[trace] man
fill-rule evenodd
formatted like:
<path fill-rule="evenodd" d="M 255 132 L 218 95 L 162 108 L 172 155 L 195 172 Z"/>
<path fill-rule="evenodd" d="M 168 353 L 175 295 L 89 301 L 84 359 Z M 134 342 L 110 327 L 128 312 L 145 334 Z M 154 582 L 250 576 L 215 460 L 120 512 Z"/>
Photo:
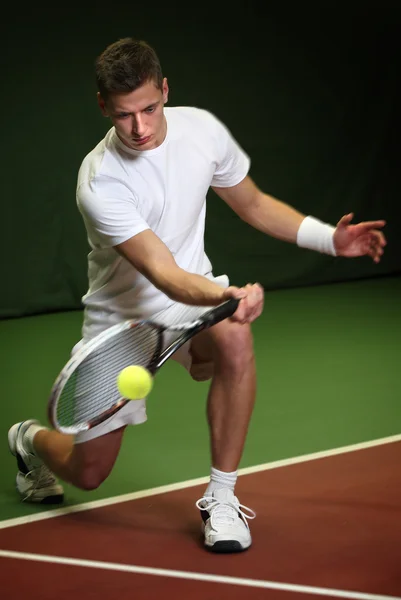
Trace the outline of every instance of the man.
<path fill-rule="evenodd" d="M 154 50 L 144 42 L 124 38 L 106 48 L 96 61 L 99 108 L 113 125 L 104 138 L 84 159 L 78 175 L 77 202 L 85 224 L 91 249 L 89 256 L 89 290 L 82 300 L 85 307 L 81 345 L 111 325 L 128 318 L 152 318 L 167 324 L 193 319 L 209 307 L 219 304 L 231 297 L 242 298 L 235 315 L 198 336 L 174 356 L 196 380 L 212 379 L 207 401 L 211 446 L 211 478 L 204 495 L 197 503 L 204 520 L 205 545 L 215 551 L 226 552 L 246 550 L 252 543 L 247 521 L 255 514 L 241 505 L 234 494 L 237 472 L 255 399 L 255 365 L 250 324 L 261 314 L 263 306 L 263 288 L 255 282 L 241 288 L 230 286 L 226 276 L 215 277 L 204 249 L 204 234 L 206 195 L 210 187 L 246 222 L 268 235 L 314 250 L 337 256 L 369 256 L 378 263 L 386 241 L 380 230 L 385 224 L 382 220 L 351 226 L 352 214 L 344 216 L 335 228 L 303 214 L 259 190 L 248 174 L 250 160 L 220 121 L 207 111 L 188 107 L 165 108 L 169 89 Z M 15 424 L 9 431 L 9 445 L 18 462 L 17 488 L 24 499 L 34 502 L 53 502 L 63 500 L 63 490 L 56 477 L 88 491 L 99 486 L 109 474 L 117 458 L 126 426 L 146 421 L 145 400 L 131 403 L 103 424 L 74 438 L 49 430 L 33 420 Z"/>

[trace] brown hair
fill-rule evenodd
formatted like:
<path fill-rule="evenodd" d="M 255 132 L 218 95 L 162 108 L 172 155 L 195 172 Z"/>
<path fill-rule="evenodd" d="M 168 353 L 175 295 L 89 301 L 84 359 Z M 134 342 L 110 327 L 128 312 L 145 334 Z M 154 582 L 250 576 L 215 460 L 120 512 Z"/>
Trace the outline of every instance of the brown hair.
<path fill-rule="evenodd" d="M 121 93 L 133 91 L 148 81 L 153 81 L 157 88 L 162 89 L 163 77 L 159 60 L 154 49 L 144 41 L 138 40 L 131 38 L 123 38 L 109 45 L 95 61 L 96 82 L 99 92 L 105 101 L 111 93 Z"/>

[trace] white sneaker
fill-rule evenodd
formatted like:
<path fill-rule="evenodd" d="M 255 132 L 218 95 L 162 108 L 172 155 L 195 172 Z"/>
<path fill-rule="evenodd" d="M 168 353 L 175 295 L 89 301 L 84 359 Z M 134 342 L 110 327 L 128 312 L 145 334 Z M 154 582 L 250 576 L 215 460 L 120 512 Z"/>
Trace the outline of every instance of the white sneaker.
<path fill-rule="evenodd" d="M 252 542 L 249 526 L 247 520 L 256 518 L 255 512 L 246 506 L 240 504 L 238 499 L 230 489 L 226 488 L 216 489 L 210 496 L 204 496 L 196 502 L 197 509 L 200 509 L 203 520 L 203 528 L 205 539 L 204 543 L 207 548 L 212 551 L 222 553 L 240 552 L 249 548 Z"/>
<path fill-rule="evenodd" d="M 11 427 L 8 433 L 8 442 L 11 453 L 16 457 L 19 470 L 16 479 L 16 487 L 23 501 L 46 504 L 61 503 L 64 498 L 64 493 L 63 488 L 52 473 L 39 457 L 27 451 L 24 446 L 24 435 L 32 424 L 39 425 L 38 421 L 32 420 L 28 420 L 16 424 Z"/>

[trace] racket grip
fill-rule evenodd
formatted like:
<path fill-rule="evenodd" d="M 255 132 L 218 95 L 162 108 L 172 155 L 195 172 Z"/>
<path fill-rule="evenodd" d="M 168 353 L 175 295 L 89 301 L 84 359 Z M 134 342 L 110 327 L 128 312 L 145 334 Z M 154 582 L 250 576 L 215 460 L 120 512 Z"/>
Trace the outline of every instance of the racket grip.
<path fill-rule="evenodd" d="M 237 309 L 239 304 L 240 300 L 235 298 L 231 298 L 231 299 L 211 310 L 209 314 L 205 315 L 208 325 L 210 326 L 219 322 L 233 315 Z"/>

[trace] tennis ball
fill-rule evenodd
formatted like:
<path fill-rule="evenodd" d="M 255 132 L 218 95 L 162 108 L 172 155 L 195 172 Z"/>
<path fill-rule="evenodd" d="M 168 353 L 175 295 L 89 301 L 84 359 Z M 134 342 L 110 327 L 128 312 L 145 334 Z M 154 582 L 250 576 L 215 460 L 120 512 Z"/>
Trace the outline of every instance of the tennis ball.
<path fill-rule="evenodd" d="M 119 374 L 117 378 L 117 386 L 120 393 L 124 398 L 131 400 L 136 400 L 144 398 L 150 393 L 153 385 L 153 378 L 147 369 L 138 365 L 132 365 L 123 369 Z"/>

